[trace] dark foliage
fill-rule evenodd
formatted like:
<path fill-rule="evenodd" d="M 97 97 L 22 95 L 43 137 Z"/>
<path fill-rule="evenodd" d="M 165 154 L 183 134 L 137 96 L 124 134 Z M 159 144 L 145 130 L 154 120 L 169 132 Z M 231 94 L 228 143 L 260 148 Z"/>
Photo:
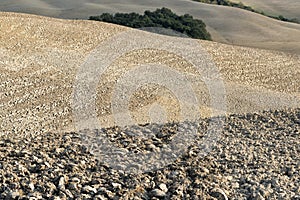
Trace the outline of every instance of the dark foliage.
<path fill-rule="evenodd" d="M 203 21 L 198 19 L 194 19 L 191 15 L 186 14 L 182 16 L 179 16 L 171 11 L 170 9 L 166 8 L 162 8 L 152 12 L 148 10 L 144 12 L 144 16 L 137 13 L 117 13 L 113 15 L 108 13 L 104 13 L 99 16 L 92 16 L 88 19 L 92 20 L 101 21 L 122 25 L 134 28 L 153 27 L 159 27 L 164 28 L 171 29 L 197 39 L 211 40 L 211 36 L 206 29 L 206 25 Z"/>

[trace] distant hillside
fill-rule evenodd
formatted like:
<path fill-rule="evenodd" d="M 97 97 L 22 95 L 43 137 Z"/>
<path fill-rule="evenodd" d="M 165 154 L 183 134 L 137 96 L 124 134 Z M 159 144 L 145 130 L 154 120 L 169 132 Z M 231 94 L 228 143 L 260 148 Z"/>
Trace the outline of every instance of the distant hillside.
<path fill-rule="evenodd" d="M 246 5 L 250 6 L 256 10 L 261 11 L 269 15 L 276 16 L 282 15 L 290 19 L 298 19 L 300 22 L 300 14 L 299 10 L 300 6 L 300 1 L 298 0 L 283 0 L 285 1 L 279 0 L 231 0 L 230 1 L 238 3 L 241 2 Z"/>
<path fill-rule="evenodd" d="M 277 16 L 270 15 L 263 12 L 264 11 L 259 11 L 255 9 L 250 6 L 245 5 L 241 2 L 234 2 L 226 0 L 193 0 L 195 1 L 203 3 L 213 4 L 225 6 L 233 7 L 242 9 L 257 13 L 261 14 L 265 16 L 273 18 L 278 20 L 295 23 L 300 23 L 300 22 L 298 19 L 294 18 L 290 19 L 285 17 L 281 15 Z"/>
<path fill-rule="evenodd" d="M 131 12 L 133 13 L 117 13 L 113 15 L 108 13 L 104 13 L 99 16 L 92 16 L 88 19 L 93 20 L 107 22 L 126 26 L 134 28 L 153 27 L 159 27 L 164 28 L 171 29 L 189 36 L 196 39 L 211 40 L 211 34 L 206 30 L 206 26 L 203 21 L 198 19 L 194 19 L 191 15 L 187 14 L 179 16 L 171 11 L 170 9 L 164 7 L 161 9 L 157 9 L 156 11 L 152 12 L 148 10 L 144 12 L 144 16 L 137 13 Z"/>

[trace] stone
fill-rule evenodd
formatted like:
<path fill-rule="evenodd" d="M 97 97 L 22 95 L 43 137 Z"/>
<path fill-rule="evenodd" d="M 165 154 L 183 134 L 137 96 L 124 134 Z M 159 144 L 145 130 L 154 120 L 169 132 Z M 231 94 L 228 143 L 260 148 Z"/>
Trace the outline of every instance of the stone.
<path fill-rule="evenodd" d="M 67 189 L 64 191 L 65 193 L 68 197 L 69 198 L 73 199 L 74 197 L 74 196 L 71 192 L 71 191 Z"/>
<path fill-rule="evenodd" d="M 81 189 L 85 192 L 90 193 L 97 193 L 97 189 L 92 187 L 88 185 L 85 186 Z"/>
<path fill-rule="evenodd" d="M 94 196 L 93 200 L 109 200 L 107 198 L 102 195 L 98 195 Z"/>
<path fill-rule="evenodd" d="M 20 195 L 19 191 L 15 190 L 17 191 L 13 191 L 10 193 L 10 197 L 13 199 L 15 199 L 20 196 Z"/>
<path fill-rule="evenodd" d="M 113 182 L 112 185 L 115 189 L 121 189 L 121 187 L 122 185 L 118 183 Z"/>
<path fill-rule="evenodd" d="M 75 183 L 72 182 L 68 184 L 68 188 L 72 190 L 78 190 L 78 185 Z"/>
<path fill-rule="evenodd" d="M 223 190 L 219 188 L 216 188 L 211 191 L 211 196 L 212 196 L 218 199 L 219 200 L 228 200 L 228 198 L 226 194 Z"/>
<path fill-rule="evenodd" d="M 236 189 L 240 187 L 239 183 L 238 182 L 234 182 L 233 184 L 232 182 L 232 188 L 235 188 Z"/>
<path fill-rule="evenodd" d="M 31 183 L 30 182 L 29 187 L 31 190 L 33 192 L 35 188 L 33 183 Z"/>
<path fill-rule="evenodd" d="M 73 177 L 71 180 L 71 182 L 78 183 L 80 183 L 80 179 L 76 177 Z"/>
<path fill-rule="evenodd" d="M 166 193 L 163 191 L 159 189 L 155 189 L 151 191 L 151 195 L 155 197 L 162 197 L 166 196 Z"/>
<path fill-rule="evenodd" d="M 265 200 L 265 199 L 259 192 L 255 192 L 253 195 L 253 199 L 256 200 Z"/>
<path fill-rule="evenodd" d="M 168 188 L 167 188 L 166 184 L 162 183 L 157 186 L 164 192 L 167 193 L 168 192 Z"/>
<path fill-rule="evenodd" d="M 62 177 L 60 177 L 58 185 L 58 188 L 61 190 L 65 190 L 65 179 L 62 175 Z"/>
<path fill-rule="evenodd" d="M 209 174 L 210 172 L 207 168 L 203 167 L 201 167 L 201 171 L 204 172 L 205 175 Z"/>

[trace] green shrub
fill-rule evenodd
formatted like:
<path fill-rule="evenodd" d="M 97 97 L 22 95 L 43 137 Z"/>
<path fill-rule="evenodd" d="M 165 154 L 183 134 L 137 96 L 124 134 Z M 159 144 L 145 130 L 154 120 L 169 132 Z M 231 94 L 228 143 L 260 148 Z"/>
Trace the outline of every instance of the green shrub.
<path fill-rule="evenodd" d="M 134 28 L 155 27 L 159 27 L 164 28 L 171 29 L 176 31 L 187 35 L 193 38 L 198 39 L 211 40 L 211 36 L 206 29 L 206 25 L 203 21 L 198 19 L 194 19 L 193 16 L 186 14 L 182 16 L 179 16 L 171 11 L 169 8 L 162 8 L 152 12 L 148 10 L 144 12 L 144 16 L 137 13 L 117 13 L 113 15 L 108 13 L 104 13 L 99 16 L 92 16 L 88 19 L 93 20 L 107 22 L 126 26 Z"/>

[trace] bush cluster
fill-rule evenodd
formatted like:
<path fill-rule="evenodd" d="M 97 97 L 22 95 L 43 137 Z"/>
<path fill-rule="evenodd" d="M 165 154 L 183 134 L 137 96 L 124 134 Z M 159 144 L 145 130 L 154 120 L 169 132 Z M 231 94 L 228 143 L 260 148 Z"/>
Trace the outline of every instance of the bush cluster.
<path fill-rule="evenodd" d="M 188 35 L 188 36 L 196 39 L 211 40 L 211 36 L 206 29 L 206 25 L 203 21 L 198 19 L 194 19 L 191 15 L 187 14 L 180 16 L 174 13 L 168 8 L 162 8 L 152 12 L 148 10 L 142 15 L 133 12 L 131 13 L 117 13 L 113 15 L 108 13 L 104 13 L 99 16 L 92 16 L 88 19 L 93 20 L 107 22 L 126 26 L 134 28 L 155 27 L 159 27 L 164 28 L 171 29 L 184 34 Z"/>

